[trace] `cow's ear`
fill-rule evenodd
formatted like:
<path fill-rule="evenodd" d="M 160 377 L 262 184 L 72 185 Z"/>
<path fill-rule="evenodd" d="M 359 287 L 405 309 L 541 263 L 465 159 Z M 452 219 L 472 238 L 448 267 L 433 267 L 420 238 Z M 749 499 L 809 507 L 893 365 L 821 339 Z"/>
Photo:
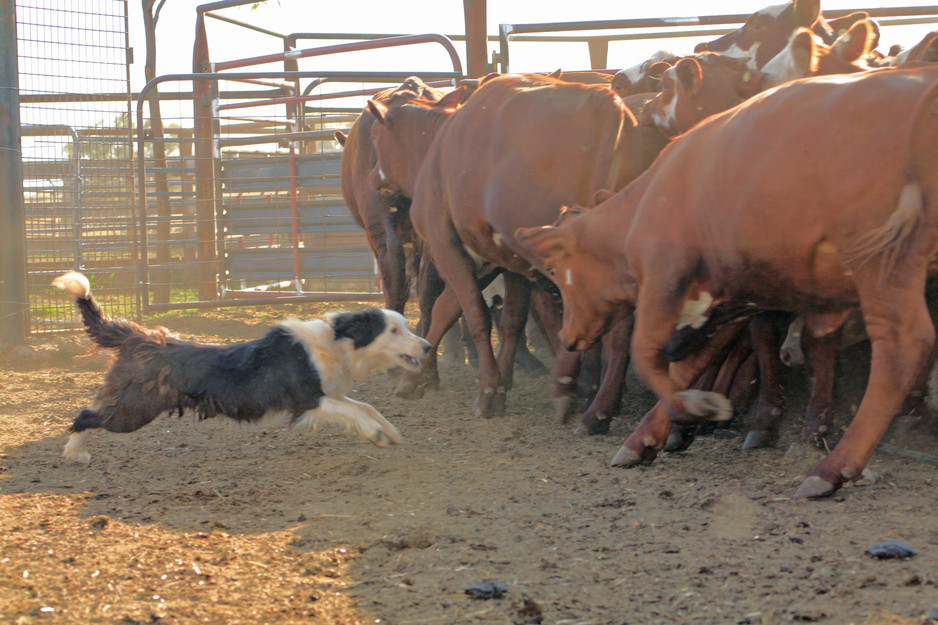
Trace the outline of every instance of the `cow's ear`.
<path fill-rule="evenodd" d="M 569 250 L 570 246 L 568 237 L 564 230 L 553 226 L 544 226 L 531 228 L 520 228 L 515 233 L 516 239 L 522 244 L 528 247 L 541 257 L 545 259 L 552 258 Z"/>
<path fill-rule="evenodd" d="M 434 104 L 434 108 L 451 109 L 455 109 L 459 107 L 465 99 L 464 90 L 461 86 L 443 96 L 438 102 Z"/>
<path fill-rule="evenodd" d="M 562 69 L 558 68 L 559 69 L 555 70 L 547 75 L 549 78 L 560 79 L 562 75 Z"/>
<path fill-rule="evenodd" d="M 820 0 L 794 0 L 794 9 L 798 25 L 810 28 L 817 20 L 820 14 Z"/>
<path fill-rule="evenodd" d="M 671 62 L 663 61 L 659 61 L 652 64 L 645 72 L 646 82 L 649 88 L 654 91 L 661 91 L 660 82 L 664 72 L 672 66 Z"/>
<path fill-rule="evenodd" d="M 839 36 L 848 30 L 856 23 L 862 20 L 869 18 L 869 14 L 864 11 L 857 11 L 841 17 L 826 20 L 828 26 L 830 26 L 834 33 Z"/>
<path fill-rule="evenodd" d="M 344 146 L 346 142 L 347 138 L 347 134 L 346 134 L 341 131 L 336 131 L 334 135 L 335 140 L 342 146 Z"/>
<path fill-rule="evenodd" d="M 861 20 L 852 25 L 848 31 L 838 37 L 832 45 L 833 52 L 846 61 L 853 63 L 867 57 L 875 47 L 877 35 L 873 28 L 871 20 Z"/>
<path fill-rule="evenodd" d="M 367 109 L 378 122 L 385 125 L 387 122 L 386 118 L 388 107 L 382 103 L 374 100 L 369 100 L 367 104 Z"/>
<path fill-rule="evenodd" d="M 807 29 L 802 28 L 798 30 L 789 43 L 789 48 L 793 64 L 796 68 L 796 75 L 801 76 L 805 76 L 816 71 L 819 52 L 811 32 Z"/>
<path fill-rule="evenodd" d="M 674 67 L 676 75 L 680 84 L 685 91 L 691 95 L 695 95 L 699 91 L 702 80 L 702 69 L 699 63 L 696 59 L 687 57 L 680 60 Z"/>

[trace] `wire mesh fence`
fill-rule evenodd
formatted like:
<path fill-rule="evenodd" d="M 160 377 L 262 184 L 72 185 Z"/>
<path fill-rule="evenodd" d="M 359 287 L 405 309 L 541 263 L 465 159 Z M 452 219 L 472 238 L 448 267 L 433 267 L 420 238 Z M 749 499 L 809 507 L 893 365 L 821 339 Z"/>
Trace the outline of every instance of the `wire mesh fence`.
<path fill-rule="evenodd" d="M 134 209 L 126 0 L 18 0 L 16 6 L 26 238 L 29 332 L 38 333 L 74 326 L 74 306 L 49 288 L 52 277 L 71 268 L 91 275 L 93 284 L 109 314 L 134 317 L 138 310 L 135 286 L 133 220 Z"/>

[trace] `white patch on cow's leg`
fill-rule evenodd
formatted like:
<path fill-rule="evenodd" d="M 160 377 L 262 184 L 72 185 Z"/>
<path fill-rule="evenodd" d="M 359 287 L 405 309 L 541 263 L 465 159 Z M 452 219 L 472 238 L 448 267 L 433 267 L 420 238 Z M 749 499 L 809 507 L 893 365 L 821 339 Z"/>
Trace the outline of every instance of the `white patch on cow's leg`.
<path fill-rule="evenodd" d="M 69 438 L 63 450 L 63 457 L 70 461 L 86 464 L 90 462 L 90 454 L 87 450 L 86 444 L 86 440 L 90 430 L 84 430 L 80 432 L 70 434 Z"/>
<path fill-rule="evenodd" d="M 687 413 L 709 421 L 726 421 L 732 418 L 733 414 L 731 402 L 722 394 L 715 392 L 703 391 L 696 389 L 678 392 L 675 396 L 681 400 Z"/>
<path fill-rule="evenodd" d="M 709 318 L 709 311 L 714 300 L 713 296 L 708 291 L 701 291 L 697 300 L 685 300 L 675 329 L 681 329 L 689 326 L 695 329 L 702 327 Z"/>

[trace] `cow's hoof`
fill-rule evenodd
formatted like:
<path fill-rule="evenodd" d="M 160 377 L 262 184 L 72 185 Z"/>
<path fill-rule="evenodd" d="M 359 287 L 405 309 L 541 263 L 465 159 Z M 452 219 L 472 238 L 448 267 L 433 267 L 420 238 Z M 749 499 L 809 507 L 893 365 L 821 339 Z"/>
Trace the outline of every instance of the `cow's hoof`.
<path fill-rule="evenodd" d="M 676 426 L 673 426 L 664 447 L 664 451 L 669 452 L 679 452 L 688 449 L 695 439 L 695 429 Z"/>
<path fill-rule="evenodd" d="M 746 436 L 742 445 L 742 449 L 770 448 L 777 442 L 777 433 L 767 430 L 751 430 Z"/>
<path fill-rule="evenodd" d="M 507 396 L 504 390 L 489 389 L 489 392 L 483 392 L 477 399 L 475 405 L 475 417 L 488 418 L 503 416 L 505 412 Z"/>
<path fill-rule="evenodd" d="M 836 490 L 836 486 L 820 477 L 812 475 L 806 478 L 793 496 L 793 500 L 808 499 L 814 499 L 829 496 Z"/>
<path fill-rule="evenodd" d="M 554 409 L 555 418 L 559 420 L 563 424 L 567 424 L 573 415 L 576 404 L 576 401 L 574 397 L 567 395 L 562 395 L 560 396 L 555 396 L 552 401 Z"/>
<path fill-rule="evenodd" d="M 681 400 L 687 413 L 707 421 L 725 421 L 731 419 L 733 415 L 732 405 L 724 395 L 714 392 L 692 389 L 677 393 L 676 397 Z"/>
<path fill-rule="evenodd" d="M 395 395 L 398 397 L 409 400 L 415 400 L 420 399 L 425 395 L 426 385 L 421 385 L 405 383 L 401 383 L 395 391 Z"/>
<path fill-rule="evenodd" d="M 636 466 L 642 463 L 642 457 L 631 450 L 623 446 L 619 450 L 612 459 L 611 466 L 616 467 L 631 467 Z"/>
<path fill-rule="evenodd" d="M 604 435 L 608 433 L 611 420 L 610 418 L 600 413 L 593 415 L 587 413 L 582 417 L 580 426 L 577 430 L 590 435 Z"/>

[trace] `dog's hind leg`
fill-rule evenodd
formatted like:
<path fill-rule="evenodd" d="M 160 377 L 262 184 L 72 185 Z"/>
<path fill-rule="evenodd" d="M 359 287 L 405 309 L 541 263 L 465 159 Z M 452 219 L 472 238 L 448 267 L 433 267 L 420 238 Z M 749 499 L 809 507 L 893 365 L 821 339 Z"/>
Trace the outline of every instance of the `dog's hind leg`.
<path fill-rule="evenodd" d="M 401 437 L 397 429 L 370 405 L 355 401 L 344 397 L 339 399 L 326 396 L 321 399 L 319 406 L 300 415 L 295 424 L 316 431 L 322 423 L 329 422 L 344 426 L 349 433 L 354 432 L 379 447 L 387 447 L 401 442 Z"/>

